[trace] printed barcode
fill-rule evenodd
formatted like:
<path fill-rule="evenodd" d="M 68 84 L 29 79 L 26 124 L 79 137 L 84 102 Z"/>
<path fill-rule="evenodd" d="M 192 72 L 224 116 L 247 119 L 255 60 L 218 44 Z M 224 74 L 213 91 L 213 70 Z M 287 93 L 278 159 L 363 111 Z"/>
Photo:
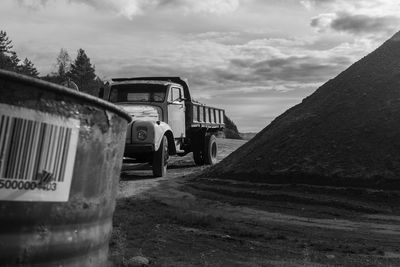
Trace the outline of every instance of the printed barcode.
<path fill-rule="evenodd" d="M 68 201 L 72 183 L 72 179 L 79 138 L 80 121 L 77 119 L 27 108 L 0 103 L 0 201 L 29 201 L 52 202 L 64 202 Z"/>
<path fill-rule="evenodd" d="M 63 182 L 65 177 L 66 165 L 70 146 L 71 136 L 71 128 L 65 127 L 58 125 L 21 118 L 13 117 L 5 115 L 1 115 L 0 120 L 0 178 L 34 181 L 41 180 Z"/>

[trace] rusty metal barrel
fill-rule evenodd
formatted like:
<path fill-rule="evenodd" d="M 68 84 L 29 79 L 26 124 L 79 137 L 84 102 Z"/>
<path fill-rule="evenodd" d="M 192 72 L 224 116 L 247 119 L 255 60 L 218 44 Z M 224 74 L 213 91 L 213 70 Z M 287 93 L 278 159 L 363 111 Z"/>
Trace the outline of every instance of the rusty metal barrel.
<path fill-rule="evenodd" d="M 115 207 L 116 196 L 123 156 L 125 136 L 130 116 L 119 108 L 100 99 L 47 82 L 6 71 L 0 70 L 0 266 L 107 266 L 108 244 L 112 229 L 112 218 Z"/>

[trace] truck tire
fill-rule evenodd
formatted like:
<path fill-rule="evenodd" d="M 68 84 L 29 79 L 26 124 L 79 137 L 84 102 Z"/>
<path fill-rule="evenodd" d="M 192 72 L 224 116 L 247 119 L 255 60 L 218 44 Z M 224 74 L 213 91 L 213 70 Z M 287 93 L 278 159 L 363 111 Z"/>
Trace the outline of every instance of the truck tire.
<path fill-rule="evenodd" d="M 217 160 L 217 155 L 218 149 L 216 141 L 216 137 L 213 135 L 208 135 L 205 137 L 204 156 L 204 163 L 207 165 L 212 165 L 216 164 Z"/>
<path fill-rule="evenodd" d="M 163 177 L 166 175 L 167 169 L 167 164 L 169 155 L 168 152 L 168 141 L 166 136 L 163 136 L 160 146 L 158 150 L 154 152 L 153 156 L 153 160 L 152 167 L 154 177 Z"/>

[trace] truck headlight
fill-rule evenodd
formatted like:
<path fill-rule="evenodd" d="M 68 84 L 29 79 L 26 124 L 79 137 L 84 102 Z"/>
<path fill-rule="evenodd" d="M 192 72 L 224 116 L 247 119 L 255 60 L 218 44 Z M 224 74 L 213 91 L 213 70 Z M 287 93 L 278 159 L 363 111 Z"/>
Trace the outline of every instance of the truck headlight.
<path fill-rule="evenodd" d="M 147 128 L 138 128 L 137 131 L 137 139 L 141 141 L 142 141 L 146 140 L 147 136 Z"/>

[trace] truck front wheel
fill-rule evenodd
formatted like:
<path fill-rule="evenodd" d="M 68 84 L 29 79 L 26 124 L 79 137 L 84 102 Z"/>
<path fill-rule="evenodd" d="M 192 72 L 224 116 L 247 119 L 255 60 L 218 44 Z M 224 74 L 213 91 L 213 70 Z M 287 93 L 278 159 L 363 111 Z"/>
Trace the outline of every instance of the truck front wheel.
<path fill-rule="evenodd" d="M 163 136 L 160 146 L 158 150 L 154 152 L 153 157 L 153 162 L 152 166 L 153 174 L 156 177 L 163 177 L 166 175 L 167 169 L 167 164 L 169 155 L 168 150 L 168 141 L 166 136 Z"/>
<path fill-rule="evenodd" d="M 217 160 L 217 152 L 218 150 L 216 141 L 216 137 L 213 135 L 207 135 L 205 139 L 204 156 L 204 163 L 207 165 L 212 165 L 216 164 Z"/>

